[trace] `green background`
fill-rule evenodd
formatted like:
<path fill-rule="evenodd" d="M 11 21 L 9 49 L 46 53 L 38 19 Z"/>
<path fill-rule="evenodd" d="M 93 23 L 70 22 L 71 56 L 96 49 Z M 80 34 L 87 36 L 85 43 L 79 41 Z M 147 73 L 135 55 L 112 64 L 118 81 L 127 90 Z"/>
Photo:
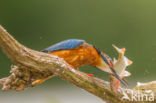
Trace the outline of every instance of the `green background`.
<path fill-rule="evenodd" d="M 53 44 L 61 41 L 67 39 L 75 38 L 76 39 L 83 39 L 90 43 L 95 45 L 111 57 L 118 57 L 117 53 L 111 45 L 114 44 L 121 48 L 122 47 L 126 47 L 127 50 L 126 55 L 134 63 L 126 69 L 133 74 L 127 79 L 131 88 L 138 82 L 144 82 L 151 81 L 155 79 L 156 69 L 156 5 L 156 0 L 92 0 L 0 0 L 0 24 L 6 28 L 8 32 L 12 34 L 19 42 L 25 45 L 30 48 L 37 50 L 41 50 Z M 0 53 L 0 77 L 4 77 L 10 74 L 9 73 L 11 62 L 1 50 Z M 89 73 L 91 73 L 100 78 L 108 80 L 108 74 L 100 71 L 92 67 L 87 66 L 80 69 L 83 71 Z M 67 85 L 72 86 L 72 85 L 56 77 L 55 77 L 42 84 L 38 88 L 54 85 Z"/>

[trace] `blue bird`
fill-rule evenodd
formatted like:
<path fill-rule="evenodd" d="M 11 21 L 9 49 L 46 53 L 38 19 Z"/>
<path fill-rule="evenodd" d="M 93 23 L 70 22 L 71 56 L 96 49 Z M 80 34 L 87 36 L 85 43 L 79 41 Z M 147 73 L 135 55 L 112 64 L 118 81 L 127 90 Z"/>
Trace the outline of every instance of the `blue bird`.
<path fill-rule="evenodd" d="M 87 65 L 93 66 L 101 70 L 109 73 L 114 75 L 122 84 L 127 85 L 118 75 L 113 68 L 113 66 L 112 59 L 107 55 L 98 49 L 94 46 L 90 44 L 85 42 L 84 40 L 74 39 L 70 39 L 58 43 L 47 48 L 41 51 L 43 52 L 57 56 L 64 59 L 68 64 L 72 66 L 76 69 L 78 69 L 80 67 Z M 48 79 L 52 77 L 53 77 L 53 75 L 46 78 L 34 81 L 33 84 L 33 86 L 35 86 Z M 94 75 L 88 74 L 86 75 L 91 76 L 93 76 Z"/>

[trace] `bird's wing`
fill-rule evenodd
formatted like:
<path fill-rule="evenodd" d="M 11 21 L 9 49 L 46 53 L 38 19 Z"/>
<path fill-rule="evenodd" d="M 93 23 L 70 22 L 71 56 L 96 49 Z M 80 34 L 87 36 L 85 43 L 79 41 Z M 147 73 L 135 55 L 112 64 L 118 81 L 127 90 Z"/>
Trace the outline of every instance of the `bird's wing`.
<path fill-rule="evenodd" d="M 68 39 L 70 40 L 66 40 L 58 43 L 47 48 L 41 51 L 44 52 L 50 52 L 59 50 L 72 49 L 77 47 L 85 43 L 85 41 L 84 40 L 74 39 Z"/>

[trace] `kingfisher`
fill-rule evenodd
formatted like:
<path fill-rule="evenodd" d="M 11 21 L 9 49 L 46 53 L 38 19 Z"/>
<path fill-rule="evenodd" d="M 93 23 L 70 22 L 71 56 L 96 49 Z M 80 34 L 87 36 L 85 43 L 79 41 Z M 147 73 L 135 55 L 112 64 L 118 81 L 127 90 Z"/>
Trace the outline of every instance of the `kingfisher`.
<path fill-rule="evenodd" d="M 53 45 L 41 51 L 52 55 L 54 55 L 64 59 L 67 63 L 76 69 L 78 69 L 78 68 L 86 65 L 93 66 L 103 71 L 111 74 L 119 80 L 122 84 L 127 85 L 127 83 L 123 81 L 120 77 L 115 71 L 113 68 L 113 63 L 111 58 L 103 52 L 101 51 L 93 45 L 92 45 L 88 43 L 84 41 L 86 40 L 72 39 L 68 39 Z M 52 77 L 54 76 L 52 75 L 47 78 L 42 79 L 34 81 L 32 84 L 32 86 L 35 86 Z M 93 75 L 89 74 L 88 75 L 88 76 L 93 77 Z"/>

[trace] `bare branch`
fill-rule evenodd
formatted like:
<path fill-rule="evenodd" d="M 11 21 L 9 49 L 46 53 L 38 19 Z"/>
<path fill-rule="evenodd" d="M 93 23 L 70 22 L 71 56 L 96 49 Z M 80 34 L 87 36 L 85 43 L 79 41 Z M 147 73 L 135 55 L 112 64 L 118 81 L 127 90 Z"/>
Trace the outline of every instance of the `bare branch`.
<path fill-rule="evenodd" d="M 79 71 L 72 68 L 62 59 L 55 56 L 40 52 L 30 49 L 22 45 L 17 41 L 1 26 L 0 27 L 0 46 L 4 52 L 17 66 L 11 66 L 11 75 L 8 77 L 0 79 L 0 85 L 2 85 L 2 89 L 5 90 L 22 90 L 24 89 L 32 86 L 32 82 L 39 79 L 45 78 L 53 74 L 83 89 L 91 93 L 108 102 L 115 103 L 132 103 L 132 101 L 127 100 L 126 99 L 122 100 L 124 93 L 130 97 L 132 91 L 135 93 L 137 92 L 135 91 L 128 89 L 120 88 L 118 92 L 113 92 L 110 88 L 110 87 L 109 83 L 103 80 L 97 78 L 91 77 L 89 77 L 85 75 Z M 137 101 L 133 101 L 135 103 L 135 102 L 139 103 Z M 142 103 L 144 102 L 139 102 Z"/>

